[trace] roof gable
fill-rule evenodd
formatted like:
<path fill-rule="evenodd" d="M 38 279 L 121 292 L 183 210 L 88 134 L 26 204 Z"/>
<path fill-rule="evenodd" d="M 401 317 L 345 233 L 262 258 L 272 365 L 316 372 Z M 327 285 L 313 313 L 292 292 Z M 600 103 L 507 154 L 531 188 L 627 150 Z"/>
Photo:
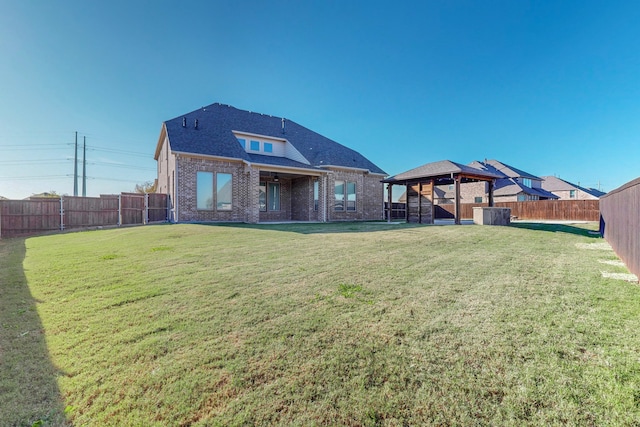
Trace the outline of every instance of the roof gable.
<path fill-rule="evenodd" d="M 513 178 L 526 178 L 540 181 L 542 179 L 539 177 L 534 175 L 511 166 L 499 161 L 495 160 L 486 160 L 483 162 L 475 161 L 470 164 L 473 166 L 482 168 L 492 172 L 497 173 L 504 177 Z"/>
<path fill-rule="evenodd" d="M 498 178 L 499 176 L 488 171 L 484 171 L 470 166 L 464 165 L 448 160 L 440 161 L 429 163 L 423 165 L 405 172 L 398 174 L 385 180 L 390 182 L 430 177 L 443 176 L 453 174 L 467 174 L 486 177 L 489 178 Z"/>
<path fill-rule="evenodd" d="M 334 141 L 304 127 L 291 120 L 238 109 L 231 106 L 216 103 L 164 122 L 172 151 L 178 152 L 240 159 L 251 162 L 253 158 L 239 144 L 233 132 L 241 132 L 286 140 L 314 167 L 334 166 L 367 170 L 371 172 L 386 175 L 384 171 L 359 153 Z"/>
<path fill-rule="evenodd" d="M 602 196 L 607 193 L 595 189 L 583 187 L 557 177 L 553 176 L 544 176 L 542 183 L 542 188 L 548 191 L 562 191 L 579 190 L 584 192 L 594 197 L 598 198 Z"/>

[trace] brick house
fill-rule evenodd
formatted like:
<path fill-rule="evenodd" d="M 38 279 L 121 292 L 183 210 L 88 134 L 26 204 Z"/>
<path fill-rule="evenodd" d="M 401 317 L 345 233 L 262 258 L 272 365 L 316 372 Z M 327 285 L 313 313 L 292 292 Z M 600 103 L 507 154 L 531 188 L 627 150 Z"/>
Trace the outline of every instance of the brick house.
<path fill-rule="evenodd" d="M 544 189 L 542 185 L 543 179 L 539 177 L 504 163 L 497 160 L 487 160 L 483 161 L 475 161 L 469 164 L 469 166 L 485 171 L 493 173 L 501 177 L 495 180 L 494 198 L 495 202 L 505 202 L 528 201 L 555 199 L 559 197 Z M 462 203 L 487 203 L 486 197 L 483 199 L 482 195 L 486 193 L 486 183 L 473 183 L 465 185 L 461 190 Z"/>
<path fill-rule="evenodd" d="M 274 221 L 315 221 L 378 220 L 383 218 L 384 194 L 382 180 L 387 174 L 359 153 L 287 119 L 237 109 L 231 106 L 216 103 L 163 122 L 155 153 L 157 164 L 157 192 L 169 194 L 172 220 L 178 222 L 213 222 L 217 221 L 254 223 Z"/>
<path fill-rule="evenodd" d="M 596 200 L 607 193 L 591 188 L 587 188 L 577 185 L 554 176 L 543 176 L 542 188 L 552 193 L 562 200 Z"/>

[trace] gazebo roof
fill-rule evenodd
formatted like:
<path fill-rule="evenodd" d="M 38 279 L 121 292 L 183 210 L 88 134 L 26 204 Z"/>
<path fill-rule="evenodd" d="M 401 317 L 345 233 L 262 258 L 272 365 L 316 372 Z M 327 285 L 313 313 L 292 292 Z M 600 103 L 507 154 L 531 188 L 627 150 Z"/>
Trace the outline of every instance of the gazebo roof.
<path fill-rule="evenodd" d="M 448 160 L 442 160 L 436 162 L 428 163 L 410 170 L 385 179 L 381 182 L 393 184 L 400 184 L 421 179 L 428 178 L 448 177 L 454 175 L 460 175 L 465 177 L 488 181 L 501 177 L 494 173 L 458 163 Z"/>

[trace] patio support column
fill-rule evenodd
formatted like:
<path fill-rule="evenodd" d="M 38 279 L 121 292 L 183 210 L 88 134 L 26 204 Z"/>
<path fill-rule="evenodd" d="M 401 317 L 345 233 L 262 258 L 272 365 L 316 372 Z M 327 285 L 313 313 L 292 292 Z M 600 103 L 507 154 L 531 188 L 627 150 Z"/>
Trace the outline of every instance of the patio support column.
<path fill-rule="evenodd" d="M 390 223 L 391 222 L 392 212 L 392 184 L 388 182 L 387 189 L 387 194 L 388 192 L 387 201 L 388 199 L 387 210 L 388 222 Z"/>
<path fill-rule="evenodd" d="M 418 202 L 418 223 L 422 223 L 422 182 L 419 182 L 418 185 L 418 198 L 417 196 Z"/>
<path fill-rule="evenodd" d="M 454 177 L 455 189 L 455 212 L 454 223 L 458 225 L 461 223 L 460 220 L 460 213 L 461 215 L 460 208 L 460 176 L 458 175 Z"/>
<path fill-rule="evenodd" d="M 405 184 L 405 193 L 406 197 L 405 206 L 405 222 L 409 223 L 409 189 L 410 187 L 408 182 L 406 183 Z"/>
<path fill-rule="evenodd" d="M 488 205 L 489 207 L 493 207 L 494 205 L 494 200 L 493 196 L 494 186 L 495 180 L 490 180 L 489 183 L 488 188 L 489 186 L 488 197 Z"/>

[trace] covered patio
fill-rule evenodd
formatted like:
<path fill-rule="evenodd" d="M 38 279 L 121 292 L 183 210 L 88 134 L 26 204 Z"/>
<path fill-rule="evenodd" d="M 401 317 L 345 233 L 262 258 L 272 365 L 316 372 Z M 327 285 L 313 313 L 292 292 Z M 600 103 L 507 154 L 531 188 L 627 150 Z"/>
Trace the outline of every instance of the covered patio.
<path fill-rule="evenodd" d="M 434 213 L 434 192 L 436 187 L 442 185 L 454 185 L 454 224 L 461 224 L 460 205 L 460 184 L 474 182 L 488 182 L 488 205 L 493 207 L 493 195 L 495 180 L 501 177 L 496 174 L 447 160 L 443 160 L 426 164 L 383 180 L 382 182 L 388 184 L 388 206 L 392 206 L 392 186 L 397 185 L 402 185 L 406 187 L 406 222 L 434 224 L 435 220 Z M 391 214 L 386 216 L 391 222 Z"/>

